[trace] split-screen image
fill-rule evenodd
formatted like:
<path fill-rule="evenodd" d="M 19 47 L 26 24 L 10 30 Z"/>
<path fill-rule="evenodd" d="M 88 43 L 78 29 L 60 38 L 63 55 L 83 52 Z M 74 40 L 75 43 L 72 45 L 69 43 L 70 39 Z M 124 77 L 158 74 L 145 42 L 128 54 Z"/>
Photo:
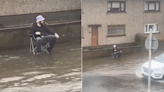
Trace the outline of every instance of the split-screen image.
<path fill-rule="evenodd" d="M 0 18 L 0 92 L 163 92 L 164 90 L 164 14 L 164 0 L 0 0 L 1 7 Z"/>

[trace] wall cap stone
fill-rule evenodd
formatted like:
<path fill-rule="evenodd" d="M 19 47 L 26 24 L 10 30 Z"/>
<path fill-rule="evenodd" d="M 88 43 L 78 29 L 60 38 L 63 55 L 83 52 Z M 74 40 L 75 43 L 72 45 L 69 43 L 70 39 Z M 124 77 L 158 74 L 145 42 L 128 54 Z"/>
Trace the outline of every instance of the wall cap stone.
<path fill-rule="evenodd" d="M 17 25 L 7 26 L 4 28 L 0 28 L 0 31 L 8 30 L 19 29 L 30 28 L 31 26 L 31 24 L 25 24 L 23 25 Z M 48 23 L 48 27 L 49 26 L 59 25 L 68 24 L 81 23 L 81 20 L 76 20 L 72 21 L 61 21 L 63 22 L 59 21 L 61 22 L 53 21 Z"/>

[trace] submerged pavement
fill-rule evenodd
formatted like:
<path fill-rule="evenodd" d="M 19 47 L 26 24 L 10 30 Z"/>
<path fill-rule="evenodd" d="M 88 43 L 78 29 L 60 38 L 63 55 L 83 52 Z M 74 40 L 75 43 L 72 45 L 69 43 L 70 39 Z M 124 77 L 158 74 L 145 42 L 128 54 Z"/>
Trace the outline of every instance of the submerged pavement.
<path fill-rule="evenodd" d="M 82 87 L 81 78 L 81 50 L 80 48 L 81 46 L 79 41 L 75 42 L 58 43 L 55 47 L 51 55 L 49 55 L 45 53 L 41 53 L 41 55 L 37 56 L 36 56 L 31 53 L 30 53 L 28 48 L 11 50 L 0 52 L 0 92 L 81 92 L 81 85 Z"/>
<path fill-rule="evenodd" d="M 147 78 L 143 77 L 135 72 L 139 70 L 144 62 L 148 61 L 148 51 L 146 54 L 146 52 L 144 53 L 131 54 L 127 55 L 122 55 L 120 59 L 113 59 L 109 56 L 110 57 L 104 57 L 100 58 L 90 59 L 83 61 L 83 92 L 147 92 L 148 81 Z M 163 92 L 164 90 L 164 82 L 159 82 L 159 80 L 157 80 L 152 80 L 151 92 Z M 162 53 L 164 53 L 164 51 L 161 51 L 153 53 L 153 58 L 161 54 Z M 160 80 L 160 81 L 164 81 L 162 80 Z"/>

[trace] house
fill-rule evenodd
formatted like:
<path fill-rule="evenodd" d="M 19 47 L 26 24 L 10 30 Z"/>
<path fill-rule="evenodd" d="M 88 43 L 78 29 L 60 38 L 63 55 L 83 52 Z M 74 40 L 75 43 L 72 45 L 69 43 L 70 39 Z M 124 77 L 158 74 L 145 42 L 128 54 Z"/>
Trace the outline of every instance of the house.
<path fill-rule="evenodd" d="M 164 0 L 83 0 L 82 15 L 82 25 L 83 47 L 90 46 L 108 45 L 117 44 L 131 43 L 135 42 L 135 36 L 137 33 L 141 33 L 144 35 L 148 36 L 150 29 L 152 29 L 153 35 L 159 39 L 163 38 L 164 36 Z"/>

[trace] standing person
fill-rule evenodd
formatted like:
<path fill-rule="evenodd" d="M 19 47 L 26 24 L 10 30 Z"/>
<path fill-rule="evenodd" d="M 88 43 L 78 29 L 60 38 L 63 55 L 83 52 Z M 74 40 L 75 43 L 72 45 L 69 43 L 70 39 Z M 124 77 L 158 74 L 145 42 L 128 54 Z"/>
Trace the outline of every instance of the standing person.
<path fill-rule="evenodd" d="M 49 42 L 50 43 L 50 47 L 47 49 L 50 54 L 51 52 L 54 47 L 56 42 L 56 38 L 59 38 L 59 36 L 56 32 L 54 33 L 48 29 L 45 22 L 45 18 L 41 15 L 38 15 L 36 18 L 36 23 L 33 23 L 31 29 L 30 34 L 32 34 L 36 39 L 36 44 L 37 50 L 36 48 L 37 54 L 40 54 L 41 50 L 41 44 L 44 42 Z"/>

